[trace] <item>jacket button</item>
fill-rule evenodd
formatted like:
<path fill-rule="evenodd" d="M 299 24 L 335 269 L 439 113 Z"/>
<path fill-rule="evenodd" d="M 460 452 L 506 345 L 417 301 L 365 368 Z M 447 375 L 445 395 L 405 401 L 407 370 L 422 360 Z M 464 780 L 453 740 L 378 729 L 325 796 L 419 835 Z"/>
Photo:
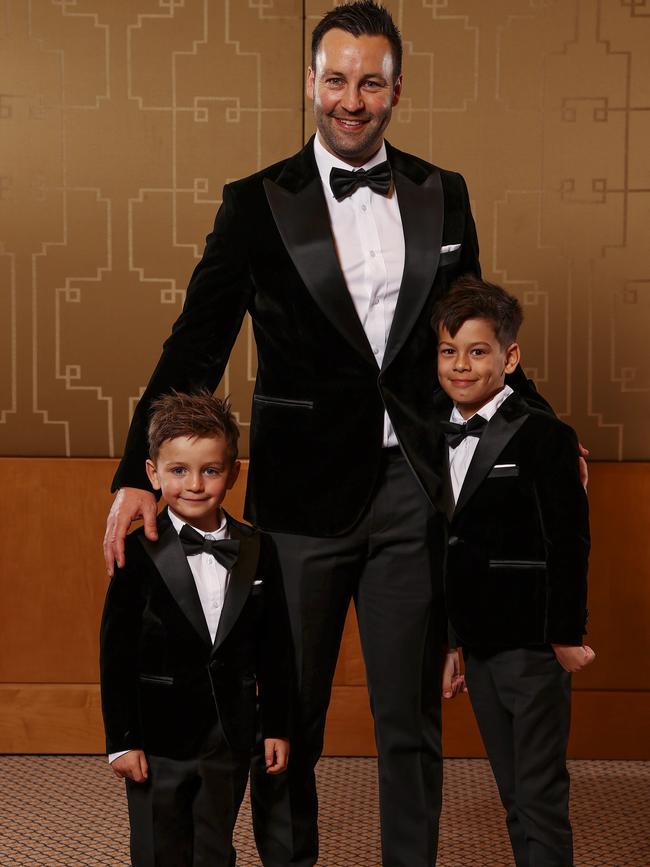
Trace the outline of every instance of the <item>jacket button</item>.
<path fill-rule="evenodd" d="M 456 536 L 451 536 L 448 541 L 448 545 L 450 546 L 454 546 L 458 544 L 461 540 Z"/>

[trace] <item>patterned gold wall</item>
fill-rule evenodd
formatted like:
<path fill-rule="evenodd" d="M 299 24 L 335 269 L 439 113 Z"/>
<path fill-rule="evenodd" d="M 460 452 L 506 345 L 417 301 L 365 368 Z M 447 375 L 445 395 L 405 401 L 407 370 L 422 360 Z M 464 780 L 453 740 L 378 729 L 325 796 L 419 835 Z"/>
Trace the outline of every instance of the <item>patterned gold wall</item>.
<path fill-rule="evenodd" d="M 0 453 L 10 455 L 114 455 L 120 452 L 132 407 L 148 378 L 213 219 L 223 184 L 295 151 L 312 126 L 303 98 L 304 53 L 311 28 L 330 0 L 2 0 L 0 12 Z M 396 145 L 467 176 L 479 230 L 484 271 L 522 298 L 527 318 L 522 337 L 525 364 L 544 393 L 599 459 L 650 459 L 650 360 L 645 332 L 650 325 L 650 160 L 650 0 L 389 0 L 405 41 L 405 89 L 388 137 Z M 248 324 L 241 334 L 222 389 L 231 392 L 246 433 L 255 360 Z"/>

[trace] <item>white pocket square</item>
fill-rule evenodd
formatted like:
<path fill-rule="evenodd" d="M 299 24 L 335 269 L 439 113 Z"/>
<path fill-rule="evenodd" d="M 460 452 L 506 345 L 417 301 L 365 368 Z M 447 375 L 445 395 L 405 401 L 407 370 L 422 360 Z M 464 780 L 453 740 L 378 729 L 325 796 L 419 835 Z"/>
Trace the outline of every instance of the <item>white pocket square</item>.
<path fill-rule="evenodd" d="M 259 580 L 254 580 L 253 585 L 253 586 L 257 586 L 263 584 L 263 580 L 261 579 L 257 579 Z"/>
<path fill-rule="evenodd" d="M 450 244 L 441 246 L 440 251 L 441 254 L 446 253 L 453 252 L 461 248 L 461 244 L 459 243 L 455 244 Z"/>
<path fill-rule="evenodd" d="M 512 463 L 508 463 L 506 464 L 495 464 L 493 468 L 493 469 L 504 468 L 513 468 L 517 466 L 516 464 Z"/>

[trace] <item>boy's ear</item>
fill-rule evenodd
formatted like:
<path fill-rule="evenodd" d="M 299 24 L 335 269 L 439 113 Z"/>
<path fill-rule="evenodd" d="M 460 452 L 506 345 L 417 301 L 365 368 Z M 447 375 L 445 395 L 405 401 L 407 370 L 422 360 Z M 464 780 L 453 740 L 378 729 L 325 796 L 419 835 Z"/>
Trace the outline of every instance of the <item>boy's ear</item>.
<path fill-rule="evenodd" d="M 154 490 L 161 490 L 161 485 L 158 476 L 155 464 L 151 459 L 147 459 L 146 464 L 146 472 L 150 482 Z"/>
<path fill-rule="evenodd" d="M 509 374 L 513 372 L 519 364 L 521 357 L 520 349 L 518 343 L 512 343 L 506 350 L 506 356 L 505 373 Z"/>
<path fill-rule="evenodd" d="M 228 473 L 228 477 L 226 489 L 230 491 L 235 484 L 239 476 L 240 471 L 241 467 L 241 463 L 239 460 L 235 460 L 232 465 Z"/>

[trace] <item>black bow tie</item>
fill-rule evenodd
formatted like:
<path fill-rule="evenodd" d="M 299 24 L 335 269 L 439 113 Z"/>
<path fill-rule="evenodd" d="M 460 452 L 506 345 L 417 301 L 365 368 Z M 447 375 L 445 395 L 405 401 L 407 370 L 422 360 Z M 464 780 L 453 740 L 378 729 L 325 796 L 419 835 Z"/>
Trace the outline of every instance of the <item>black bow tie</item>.
<path fill-rule="evenodd" d="M 390 192 L 392 178 L 390 165 L 387 160 L 367 171 L 363 169 L 352 171 L 332 167 L 330 174 L 330 185 L 335 198 L 340 201 L 351 195 L 361 186 L 367 186 L 376 193 L 386 196 Z"/>
<path fill-rule="evenodd" d="M 477 414 L 472 417 L 467 423 L 460 424 L 448 421 L 442 421 L 441 426 L 445 434 L 449 446 L 454 449 L 468 436 L 472 436 L 480 438 L 488 421 L 483 417 Z"/>
<path fill-rule="evenodd" d="M 179 535 L 186 556 L 191 556 L 204 552 L 212 555 L 227 571 L 231 570 L 237 561 L 239 550 L 239 540 L 223 539 L 216 540 L 206 538 L 188 525 L 184 524 Z"/>

